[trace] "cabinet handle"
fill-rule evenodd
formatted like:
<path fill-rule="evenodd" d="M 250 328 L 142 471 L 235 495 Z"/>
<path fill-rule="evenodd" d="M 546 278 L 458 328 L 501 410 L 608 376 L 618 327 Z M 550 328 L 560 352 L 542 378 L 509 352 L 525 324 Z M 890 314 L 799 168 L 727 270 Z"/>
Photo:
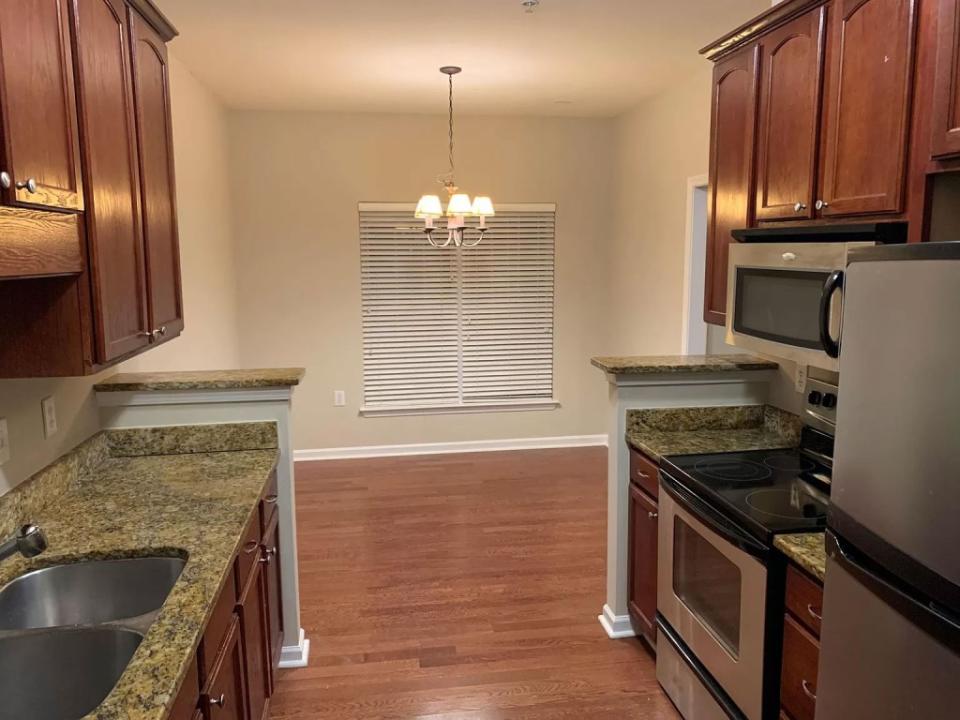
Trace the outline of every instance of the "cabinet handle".
<path fill-rule="evenodd" d="M 818 622 L 822 621 L 822 614 L 818 613 L 818 608 L 816 608 L 811 604 L 807 604 L 807 610 L 808 614 Z"/>
<path fill-rule="evenodd" d="M 648 518 L 652 520 L 653 519 L 657 519 L 658 517 L 658 512 L 654 512 L 650 511 L 652 512 L 648 512 Z"/>
<path fill-rule="evenodd" d="M 167 332 L 167 329 L 165 325 L 164 325 L 159 328 L 158 328 L 156 332 L 161 336 L 165 336 Z"/>
<path fill-rule="evenodd" d="M 278 496 L 274 494 L 270 495 L 269 495 L 264 498 L 264 502 L 268 504 L 276 504 L 278 499 Z"/>
<path fill-rule="evenodd" d="M 137 337 L 144 337 L 148 338 L 150 342 L 153 342 L 155 339 L 154 333 L 151 331 L 143 331 L 137 333 Z"/>
<path fill-rule="evenodd" d="M 208 701 L 210 706 L 217 706 L 221 708 L 221 709 L 225 707 L 226 703 L 226 696 L 222 692 L 218 698 L 209 697 Z"/>
<path fill-rule="evenodd" d="M 244 553 L 248 554 L 255 551 L 260 545 L 255 541 L 250 541 L 244 546 L 243 551 Z"/>
<path fill-rule="evenodd" d="M 792 252 L 784 252 L 782 255 L 782 259 L 787 262 L 791 262 L 797 260 L 797 255 Z"/>
<path fill-rule="evenodd" d="M 639 478 L 646 479 L 650 479 L 650 475 L 642 471 L 638 470 L 637 469 L 637 474 Z"/>
<path fill-rule="evenodd" d="M 795 213 L 796 212 L 801 212 L 807 209 L 807 205 L 806 204 L 801 202 L 797 202 L 794 206 Z"/>
<path fill-rule="evenodd" d="M 12 179 L 9 173 L 3 170 L 0 174 L 0 186 L 4 189 L 9 189 L 12 184 Z"/>
<path fill-rule="evenodd" d="M 815 206 L 817 210 L 822 210 L 828 207 L 829 207 L 829 203 L 825 201 L 821 200 L 817 200 Z"/>
<path fill-rule="evenodd" d="M 260 557 L 260 562 L 264 564 L 268 564 L 272 562 L 273 557 L 275 556 L 277 551 L 275 546 L 271 548 L 264 548 L 264 557 Z"/>
<path fill-rule="evenodd" d="M 28 180 L 19 182 L 16 183 L 16 189 L 26 189 L 29 193 L 33 194 L 37 192 L 37 181 L 33 178 L 28 178 Z"/>
<path fill-rule="evenodd" d="M 801 687 L 804 693 L 811 701 L 816 702 L 816 695 L 810 688 L 810 683 L 804 679 L 801 683 Z"/>

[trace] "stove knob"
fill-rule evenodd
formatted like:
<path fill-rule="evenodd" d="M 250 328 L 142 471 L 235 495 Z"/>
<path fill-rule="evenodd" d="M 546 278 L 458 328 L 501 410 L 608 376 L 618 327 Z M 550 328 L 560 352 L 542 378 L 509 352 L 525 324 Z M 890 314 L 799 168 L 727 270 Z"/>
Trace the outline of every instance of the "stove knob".
<path fill-rule="evenodd" d="M 837 403 L 837 396 L 831 393 L 827 393 L 823 398 L 822 403 L 823 407 L 827 409 L 831 409 L 836 407 Z"/>
<path fill-rule="evenodd" d="M 807 399 L 809 404 L 816 406 L 820 405 L 823 398 L 822 393 L 815 390 L 810 392 Z"/>

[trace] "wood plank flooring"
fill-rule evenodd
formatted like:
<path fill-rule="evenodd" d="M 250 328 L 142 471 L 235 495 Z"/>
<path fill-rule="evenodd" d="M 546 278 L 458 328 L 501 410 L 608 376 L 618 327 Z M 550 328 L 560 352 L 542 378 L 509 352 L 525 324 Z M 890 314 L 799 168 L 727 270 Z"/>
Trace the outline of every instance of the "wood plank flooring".
<path fill-rule="evenodd" d="M 417 718 L 423 720 L 675 720 L 679 717 L 656 683 L 653 659 L 637 639 L 609 641 L 597 621 L 605 593 L 605 449 L 573 449 L 300 463 L 296 467 L 302 622 L 311 641 L 310 667 L 282 672 L 270 715 L 276 720 L 364 720 Z"/>

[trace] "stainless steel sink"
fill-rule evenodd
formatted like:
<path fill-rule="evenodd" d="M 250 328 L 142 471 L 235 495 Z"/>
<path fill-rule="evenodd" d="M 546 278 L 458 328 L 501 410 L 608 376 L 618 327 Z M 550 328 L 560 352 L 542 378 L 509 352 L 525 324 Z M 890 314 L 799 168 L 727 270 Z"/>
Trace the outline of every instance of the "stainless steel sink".
<path fill-rule="evenodd" d="M 95 709 L 115 686 L 141 641 L 143 635 L 134 631 L 112 627 L 48 630 L 0 637 L 0 720 L 75 720 Z"/>
<path fill-rule="evenodd" d="M 0 592 L 0 630 L 17 630 L 63 626 L 90 625 L 135 618 L 159 609 L 185 566 L 184 559 L 167 557 L 145 557 L 141 558 L 81 562 L 54 566 L 30 572 L 10 582 Z M 4 695 L 0 691 L 0 705 Z"/>

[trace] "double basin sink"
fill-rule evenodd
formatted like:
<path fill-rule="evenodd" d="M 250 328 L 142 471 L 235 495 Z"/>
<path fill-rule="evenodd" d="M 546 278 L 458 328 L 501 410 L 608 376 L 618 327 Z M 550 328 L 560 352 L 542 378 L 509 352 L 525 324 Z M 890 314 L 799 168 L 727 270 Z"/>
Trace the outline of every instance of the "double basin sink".
<path fill-rule="evenodd" d="M 0 720 L 31 718 L 35 720 L 77 720 L 97 708 L 115 686 L 184 567 L 185 559 L 173 557 L 145 557 L 125 559 L 86 561 L 43 568 L 18 577 L 0 589 Z"/>

